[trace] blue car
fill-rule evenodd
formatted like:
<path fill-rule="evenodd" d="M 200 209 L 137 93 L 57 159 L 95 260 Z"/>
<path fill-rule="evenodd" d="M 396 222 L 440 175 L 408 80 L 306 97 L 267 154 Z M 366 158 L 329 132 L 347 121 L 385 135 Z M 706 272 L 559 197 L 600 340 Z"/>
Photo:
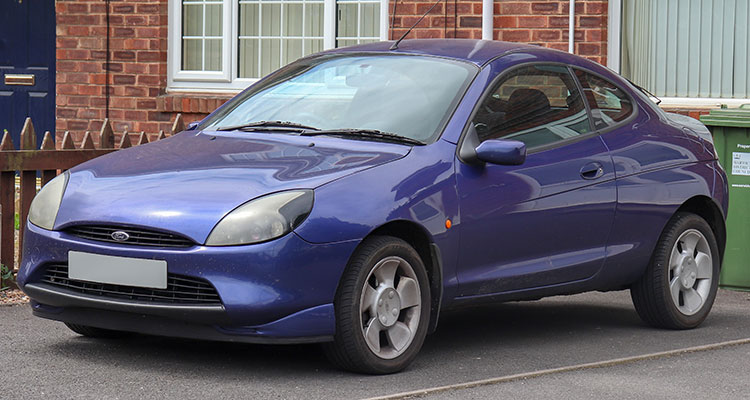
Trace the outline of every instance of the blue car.
<path fill-rule="evenodd" d="M 391 50 L 392 43 L 375 43 L 324 52 L 298 60 L 257 82 L 188 130 L 161 141 L 118 151 L 75 167 L 49 182 L 34 199 L 26 228 L 19 285 L 30 298 L 34 315 L 63 322 L 78 334 L 102 338 L 128 332 L 212 340 L 261 343 L 320 343 L 332 362 L 345 369 L 369 373 L 391 373 L 405 368 L 415 357 L 443 311 L 477 303 L 529 300 L 556 295 L 629 289 L 638 314 L 652 326 L 675 329 L 696 328 L 707 316 L 715 298 L 726 233 L 727 181 L 706 128 L 696 120 L 663 112 L 644 91 L 600 65 L 560 51 L 506 42 L 463 40 L 410 40 Z"/>

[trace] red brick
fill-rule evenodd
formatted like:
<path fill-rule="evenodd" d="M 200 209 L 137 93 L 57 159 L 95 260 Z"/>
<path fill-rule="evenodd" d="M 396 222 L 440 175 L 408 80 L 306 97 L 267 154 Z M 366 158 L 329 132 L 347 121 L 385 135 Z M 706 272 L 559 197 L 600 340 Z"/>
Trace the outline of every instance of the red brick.
<path fill-rule="evenodd" d="M 76 116 L 76 110 L 71 108 L 68 108 L 56 107 L 56 116 L 59 118 L 75 118 Z"/>
<path fill-rule="evenodd" d="M 159 5 L 151 4 L 137 4 L 136 7 L 137 13 L 148 14 L 155 14 L 160 12 L 159 7 Z"/>
<path fill-rule="evenodd" d="M 595 14 L 606 15 L 608 12 L 608 7 L 607 2 L 587 2 L 585 5 L 585 14 Z"/>
<path fill-rule="evenodd" d="M 559 12 L 559 3 L 554 1 L 550 2 L 535 2 L 531 4 L 531 11 L 535 14 L 555 14 Z"/>
<path fill-rule="evenodd" d="M 135 36 L 135 28 L 116 27 L 112 29 L 112 33 L 113 37 L 131 37 Z"/>
<path fill-rule="evenodd" d="M 418 3 L 416 6 L 416 14 L 421 16 L 427 12 L 434 4 L 434 3 Z M 445 13 L 444 12 L 444 3 L 442 2 L 437 4 L 433 10 L 432 8 L 431 15 L 441 14 Z"/>
<path fill-rule="evenodd" d="M 547 29 L 543 30 L 534 30 L 532 34 L 532 40 L 537 41 L 557 41 L 561 40 L 562 35 L 560 30 L 550 30 Z"/>
<path fill-rule="evenodd" d="M 128 120 L 134 121 L 138 121 L 145 120 L 149 117 L 146 111 L 136 110 L 125 110 L 124 114 L 124 118 Z"/>
<path fill-rule="evenodd" d="M 154 99 L 145 99 L 141 100 L 137 100 L 136 107 L 139 109 L 146 109 L 150 110 L 157 109 L 157 101 Z"/>
<path fill-rule="evenodd" d="M 71 61 L 59 60 L 57 60 L 56 65 L 56 70 L 59 72 L 72 72 L 80 70 L 78 69 L 79 63 Z"/>
<path fill-rule="evenodd" d="M 155 111 L 148 111 L 147 115 L 148 115 L 147 121 L 170 121 L 171 117 L 170 113 L 166 113 Z"/>
<path fill-rule="evenodd" d="M 126 85 L 135 84 L 136 80 L 134 75 L 114 75 L 113 78 L 113 84 L 118 85 Z"/>
<path fill-rule="evenodd" d="M 121 60 L 125 61 L 134 60 L 136 59 L 136 52 L 134 51 L 124 50 L 122 51 L 115 51 L 114 50 L 112 59 L 115 60 Z"/>
<path fill-rule="evenodd" d="M 530 41 L 531 37 L 529 30 L 502 30 L 502 40 L 506 41 L 517 42 L 526 42 Z"/>
<path fill-rule="evenodd" d="M 532 16 L 528 17 L 522 16 L 518 18 L 518 26 L 522 28 L 533 28 L 548 27 L 547 17 L 541 16 Z"/>
<path fill-rule="evenodd" d="M 132 5 L 116 5 L 112 7 L 112 12 L 115 13 L 121 14 L 128 13 L 133 13 L 134 11 L 134 6 Z"/>
<path fill-rule="evenodd" d="M 149 65 L 148 64 L 136 63 L 123 63 L 123 72 L 137 74 L 144 74 L 148 73 L 149 69 Z"/>
<path fill-rule="evenodd" d="M 418 30 L 416 33 L 416 38 L 441 38 L 443 37 L 443 33 L 442 29 L 421 29 L 423 30 Z"/>
<path fill-rule="evenodd" d="M 128 97 L 112 97 L 110 100 L 111 107 L 116 108 L 131 109 L 136 107 L 136 103 L 135 99 Z"/>
<path fill-rule="evenodd" d="M 493 20 L 495 20 L 493 24 L 495 29 L 500 28 L 514 28 L 518 27 L 518 18 L 514 16 L 495 16 Z"/>
<path fill-rule="evenodd" d="M 103 113 L 101 111 L 103 110 L 86 108 L 81 108 L 79 109 L 78 110 L 77 117 L 81 119 L 99 119 L 103 117 Z"/>
<path fill-rule="evenodd" d="M 583 27 L 601 27 L 605 26 L 605 18 L 597 16 L 596 17 L 592 16 L 579 16 L 578 26 Z"/>
<path fill-rule="evenodd" d="M 531 15 L 531 4 L 528 2 L 516 2 L 514 3 L 500 3 L 500 15 Z"/>
<path fill-rule="evenodd" d="M 460 17 L 459 24 L 460 27 L 470 27 L 481 28 L 482 26 L 482 18 L 480 17 Z"/>
<path fill-rule="evenodd" d="M 66 31 L 68 36 L 88 36 L 90 31 L 88 26 L 67 26 Z"/>
<path fill-rule="evenodd" d="M 137 78 L 137 82 L 139 85 L 158 86 L 160 83 L 160 79 L 158 76 L 150 75 L 139 75 Z"/>
<path fill-rule="evenodd" d="M 558 17 L 552 16 L 548 18 L 549 27 L 565 27 L 569 26 L 569 18 L 567 17 Z"/>
<path fill-rule="evenodd" d="M 589 42 L 596 42 L 606 40 L 606 36 L 605 38 L 602 30 L 598 29 L 589 29 L 585 31 L 585 40 Z"/>
<path fill-rule="evenodd" d="M 585 33 L 583 30 L 577 29 L 574 32 L 574 38 L 576 42 L 580 42 L 585 40 Z M 569 32 L 567 29 L 563 29 L 565 30 L 562 30 L 562 40 L 568 41 L 569 37 Z"/>
<path fill-rule="evenodd" d="M 88 4 L 84 3 L 69 3 L 66 8 L 66 12 L 72 14 L 84 14 L 89 12 L 89 9 Z"/>
<path fill-rule="evenodd" d="M 599 44 L 585 43 L 576 43 L 576 54 L 583 55 L 601 55 L 601 47 Z"/>
<path fill-rule="evenodd" d="M 128 25 L 146 25 L 147 23 L 147 18 L 144 16 L 129 16 L 125 17 L 125 24 Z"/>

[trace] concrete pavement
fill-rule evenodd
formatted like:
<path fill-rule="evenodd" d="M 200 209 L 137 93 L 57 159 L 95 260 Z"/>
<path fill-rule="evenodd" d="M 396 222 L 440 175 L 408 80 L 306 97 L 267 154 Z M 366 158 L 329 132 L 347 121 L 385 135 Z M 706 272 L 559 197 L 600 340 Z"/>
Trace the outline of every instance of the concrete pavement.
<path fill-rule="evenodd" d="M 205 342 L 141 336 L 120 340 L 92 340 L 75 335 L 61 324 L 32 317 L 28 306 L 0 307 L 0 362 L 6 372 L 1 397 L 11 399 L 44 398 L 117 399 L 141 398 L 178 399 L 207 398 L 272 398 L 339 399 L 367 398 L 509 375 L 697 346 L 750 337 L 750 294 L 721 290 L 711 315 L 699 329 L 688 331 L 655 330 L 643 324 L 633 309 L 628 292 L 594 293 L 468 309 L 444 315 L 437 332 L 429 337 L 418 359 L 407 371 L 391 376 L 364 376 L 334 370 L 315 346 L 267 346 Z M 591 397 L 656 398 L 669 394 L 693 393 L 695 398 L 737 398 L 737 390 L 749 394 L 750 368 L 749 345 L 745 345 L 597 369 L 563 373 L 470 389 L 457 389 L 431 395 L 436 398 L 499 398 L 522 395 L 526 398 L 586 398 Z M 677 390 L 697 381 L 702 389 L 694 392 Z"/>

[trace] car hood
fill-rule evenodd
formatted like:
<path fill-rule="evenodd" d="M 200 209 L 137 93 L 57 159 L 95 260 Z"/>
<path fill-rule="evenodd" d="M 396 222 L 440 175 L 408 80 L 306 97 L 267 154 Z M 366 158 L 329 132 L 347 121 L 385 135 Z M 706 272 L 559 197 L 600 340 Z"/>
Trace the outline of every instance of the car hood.
<path fill-rule="evenodd" d="M 184 132 L 178 135 L 152 143 L 114 152 L 72 168 L 54 228 L 60 230 L 72 225 L 86 224 L 147 227 L 183 235 L 203 244 L 217 222 L 230 211 L 249 200 L 270 193 L 290 189 L 313 188 L 352 173 L 401 158 L 408 154 L 410 147 L 396 144 L 360 141 L 326 137 L 309 138 L 282 134 L 209 132 L 205 133 Z"/>

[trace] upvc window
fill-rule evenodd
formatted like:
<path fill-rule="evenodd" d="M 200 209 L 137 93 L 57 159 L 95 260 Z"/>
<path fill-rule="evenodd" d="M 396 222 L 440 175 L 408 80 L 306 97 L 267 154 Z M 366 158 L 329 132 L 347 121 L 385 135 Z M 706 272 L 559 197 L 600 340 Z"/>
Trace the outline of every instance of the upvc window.
<path fill-rule="evenodd" d="M 327 49 L 388 39 L 387 0 L 170 0 L 169 16 L 168 87 L 170 91 L 190 90 L 231 92 L 243 89 L 267 74 L 301 57 Z"/>
<path fill-rule="evenodd" d="M 689 104 L 742 103 L 750 96 L 750 30 L 747 23 L 750 18 L 750 0 L 616 0 L 609 5 L 615 7 L 613 16 L 621 25 L 621 36 L 610 39 L 610 43 L 619 53 L 610 58 L 610 63 L 619 61 L 618 65 L 609 64 L 625 76 L 663 99 L 669 104 Z"/>

